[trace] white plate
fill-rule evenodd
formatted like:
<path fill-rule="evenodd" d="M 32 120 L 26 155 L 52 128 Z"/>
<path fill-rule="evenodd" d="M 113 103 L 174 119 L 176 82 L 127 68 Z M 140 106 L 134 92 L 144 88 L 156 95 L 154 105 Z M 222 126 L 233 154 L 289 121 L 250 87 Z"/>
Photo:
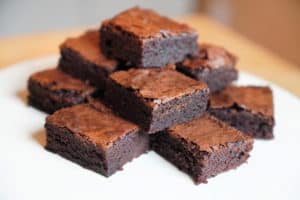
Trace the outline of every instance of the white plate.
<path fill-rule="evenodd" d="M 106 178 L 89 170 L 83 168 L 57 155 L 44 150 L 45 134 L 43 129 L 45 114 L 26 105 L 24 98 L 27 78 L 31 73 L 56 64 L 57 57 L 49 58 L 21 63 L 0 71 L 0 194 L 0 200 L 26 199 L 30 200 L 47 199 L 51 200 L 58 199 L 100 199 L 104 200 L 111 199 L 172 199 L 241 199 L 245 200 L 262 199 L 300 199 L 300 117 L 300 100 L 277 86 L 245 73 L 241 73 L 239 84 L 268 85 L 272 87 L 275 98 L 275 110 L 276 116 L 275 139 L 271 141 L 255 141 L 254 149 L 248 162 L 237 169 L 221 174 L 214 178 L 209 179 L 208 184 L 195 185 L 190 178 L 153 152 L 143 155 L 126 165 L 123 171 L 119 171 L 110 178 Z"/>

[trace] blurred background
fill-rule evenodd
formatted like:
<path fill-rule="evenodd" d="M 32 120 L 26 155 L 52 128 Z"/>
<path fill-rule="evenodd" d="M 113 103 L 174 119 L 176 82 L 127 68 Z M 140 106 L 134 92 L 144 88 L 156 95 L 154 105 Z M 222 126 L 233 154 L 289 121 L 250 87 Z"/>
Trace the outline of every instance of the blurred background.
<path fill-rule="evenodd" d="M 88 0 L 84 1 L 80 0 L 44 0 L 0 0 L 0 37 L 6 37 L 41 32 L 53 31 L 75 27 L 100 24 L 100 21 L 115 14 L 120 11 L 136 5 L 141 5 L 144 7 L 156 9 L 157 11 L 169 16 L 174 17 L 186 16 L 196 14 L 205 14 L 210 16 L 221 23 L 240 33 L 250 39 L 269 49 L 276 54 L 297 65 L 300 66 L 300 0 L 150 0 Z"/>

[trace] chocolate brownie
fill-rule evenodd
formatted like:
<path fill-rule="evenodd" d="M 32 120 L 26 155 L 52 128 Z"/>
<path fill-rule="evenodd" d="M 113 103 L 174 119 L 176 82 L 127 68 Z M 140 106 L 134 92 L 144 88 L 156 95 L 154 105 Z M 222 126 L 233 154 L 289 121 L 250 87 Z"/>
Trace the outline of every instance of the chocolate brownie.
<path fill-rule="evenodd" d="M 100 89 L 104 89 L 107 76 L 118 68 L 120 64 L 115 60 L 106 58 L 102 53 L 99 46 L 100 41 L 99 30 L 95 31 L 89 31 L 78 37 L 72 38 L 67 39 L 60 47 L 61 56 L 59 64 L 59 68 L 65 72 L 73 76 L 81 79 L 87 81 L 96 86 Z"/>
<path fill-rule="evenodd" d="M 199 44 L 199 54 L 192 58 L 187 58 L 182 62 L 177 65 L 177 70 L 195 79 L 205 82 L 209 87 L 211 92 L 213 92 L 221 90 L 238 78 L 238 72 L 235 66 L 236 62 L 236 58 L 229 52 L 223 48 L 210 44 Z"/>
<path fill-rule="evenodd" d="M 151 147 L 158 153 L 171 162 L 181 170 L 185 172 L 191 176 L 197 184 L 202 183 L 206 183 L 208 178 L 215 176 L 220 173 L 237 167 L 246 161 L 253 146 L 253 139 L 219 120 L 205 113 L 204 115 L 189 122 L 174 126 L 158 133 L 150 136 L 151 140 Z"/>
<path fill-rule="evenodd" d="M 95 88 L 78 79 L 76 79 L 69 75 L 64 73 L 57 69 L 49 69 L 39 72 L 35 73 L 31 75 L 28 81 L 29 98 L 29 104 L 35 107 L 48 113 L 52 113 L 57 110 L 61 108 L 70 106 L 82 103 L 86 101 L 88 96 L 92 95 L 96 92 Z"/>
<path fill-rule="evenodd" d="M 108 177 L 117 171 L 121 169 L 124 164 L 144 153 L 149 150 L 149 139 L 148 135 L 139 130 L 137 126 L 113 114 L 110 109 L 109 109 L 99 102 L 97 105 L 82 104 L 67 108 L 62 109 L 47 117 L 45 126 L 46 130 L 47 140 L 46 149 L 58 154 L 86 168 L 94 171 Z"/>
<path fill-rule="evenodd" d="M 121 13 L 110 19 L 103 22 L 100 30 L 101 34 L 101 47 L 103 52 L 108 56 L 125 61 L 127 61 L 133 65 L 143 67 L 160 67 L 170 63 L 175 63 L 183 60 L 188 55 L 196 55 L 198 51 L 197 39 L 198 35 L 196 31 L 184 24 L 178 23 L 151 10 L 134 7 Z"/>
<path fill-rule="evenodd" d="M 273 111 L 273 101 L 272 92 L 269 87 L 261 87 L 249 86 L 243 87 L 233 86 L 229 86 L 224 90 L 210 96 L 210 107 L 209 112 L 216 117 L 222 120 L 232 126 L 247 134 L 256 138 L 261 138 L 268 139 L 273 138 L 273 128 L 274 124 Z"/>
<path fill-rule="evenodd" d="M 154 133 L 177 123 L 188 121 L 201 114 L 206 110 L 208 101 L 209 90 L 206 84 L 202 83 L 174 71 L 176 70 L 151 68 L 152 69 L 131 69 L 127 71 L 119 71 L 112 74 L 110 76 L 107 89 L 104 94 L 104 97 L 107 103 L 111 105 L 113 109 L 124 117 L 138 124 L 141 128 L 149 133 Z"/>

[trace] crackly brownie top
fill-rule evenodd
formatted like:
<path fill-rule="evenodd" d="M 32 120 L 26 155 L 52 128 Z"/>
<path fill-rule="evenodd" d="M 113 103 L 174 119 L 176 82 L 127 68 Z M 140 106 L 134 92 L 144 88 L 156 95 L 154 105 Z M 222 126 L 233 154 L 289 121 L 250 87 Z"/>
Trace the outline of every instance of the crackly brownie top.
<path fill-rule="evenodd" d="M 183 61 L 180 65 L 181 67 L 192 70 L 202 68 L 212 68 L 210 69 L 219 68 L 234 68 L 236 63 L 236 57 L 225 49 L 221 47 L 210 44 L 200 44 L 199 47 L 199 55 L 193 58 L 188 58 Z"/>
<path fill-rule="evenodd" d="M 92 31 L 88 31 L 79 37 L 69 38 L 62 44 L 60 48 L 62 49 L 64 48 L 68 48 L 76 52 L 85 59 L 94 64 L 103 68 L 104 68 L 110 72 L 114 71 L 117 67 L 118 63 L 116 60 L 106 58 L 102 52 L 100 48 L 100 38 L 99 34 L 100 34 L 98 30 L 90 30 Z"/>
<path fill-rule="evenodd" d="M 176 125 L 168 129 L 168 132 L 174 137 L 178 138 L 182 138 L 190 143 L 196 144 L 200 149 L 200 150 L 210 152 L 216 150 L 222 146 L 227 146 L 233 143 L 242 142 L 252 142 L 252 138 L 248 136 L 233 128 L 208 114 L 204 114 L 204 115 L 200 117 L 186 123 Z"/>
<path fill-rule="evenodd" d="M 83 104 L 58 110 L 53 114 L 46 118 L 46 124 L 68 129 L 71 133 L 79 135 L 87 139 L 91 142 L 103 149 L 109 148 L 114 142 L 132 132 L 138 130 L 137 126 L 113 114 L 112 111 L 99 102 L 95 107 L 87 104 Z"/>
<path fill-rule="evenodd" d="M 140 38 L 145 39 L 155 37 L 167 37 L 175 35 L 186 34 L 192 34 L 197 35 L 196 31 L 191 28 L 185 24 L 178 23 L 171 19 L 160 15 L 152 10 L 146 9 L 142 9 L 138 7 L 134 7 L 123 12 L 108 20 L 103 23 L 103 26 L 111 26 L 117 29 L 133 35 Z"/>
<path fill-rule="evenodd" d="M 269 116 L 273 116 L 273 101 L 272 90 L 268 87 L 246 86 L 240 87 L 231 85 L 222 91 L 211 95 L 210 100 L 210 108 L 225 108 L 230 107 L 236 105 L 240 107 L 248 110 L 254 113 L 260 113 Z"/>
<path fill-rule="evenodd" d="M 111 74 L 110 78 L 118 84 L 130 90 L 132 90 L 139 96 L 150 101 L 155 104 L 158 104 L 166 102 L 174 98 L 193 93 L 197 90 L 208 90 L 207 85 L 198 81 L 192 79 L 177 72 L 173 70 L 167 69 L 155 69 L 131 69 L 127 71 L 119 71 Z"/>
<path fill-rule="evenodd" d="M 76 92 L 81 93 L 89 93 L 94 92 L 95 88 L 86 84 L 82 81 L 78 79 L 76 79 L 69 75 L 64 73 L 61 71 L 57 69 L 50 69 L 39 72 L 35 73 L 36 74 L 31 75 L 30 80 L 32 82 L 34 82 L 50 90 L 67 90 Z"/>

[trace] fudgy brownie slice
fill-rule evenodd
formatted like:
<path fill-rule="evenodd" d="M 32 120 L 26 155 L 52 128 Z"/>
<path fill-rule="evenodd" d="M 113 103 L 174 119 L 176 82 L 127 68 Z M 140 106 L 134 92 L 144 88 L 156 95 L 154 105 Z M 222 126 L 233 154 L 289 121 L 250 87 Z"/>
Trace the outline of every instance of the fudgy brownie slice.
<path fill-rule="evenodd" d="M 110 19 L 103 22 L 100 30 L 101 34 L 101 47 L 104 53 L 109 56 L 115 58 L 131 63 L 133 65 L 143 67 L 160 67 L 170 63 L 175 63 L 183 60 L 188 55 L 196 55 L 198 51 L 197 38 L 198 36 L 197 32 L 188 26 L 174 21 L 166 17 L 161 16 L 152 10 L 142 9 L 135 7 L 121 13 Z"/>
<path fill-rule="evenodd" d="M 138 124 L 141 128 L 149 133 L 154 133 L 175 124 L 188 121 L 202 114 L 206 110 L 208 101 L 209 90 L 206 84 L 195 80 L 181 74 L 181 73 L 168 69 L 131 69 L 127 71 L 119 71 L 112 74 L 110 76 L 107 89 L 104 94 L 107 104 L 111 105 L 113 109 L 124 117 Z"/>
<path fill-rule="evenodd" d="M 199 54 L 192 58 L 187 58 L 182 62 L 177 65 L 177 70 L 195 79 L 205 82 L 209 87 L 211 92 L 213 92 L 221 90 L 238 78 L 238 72 L 235 66 L 236 62 L 236 58 L 229 52 L 223 48 L 210 44 L 199 44 Z"/>
<path fill-rule="evenodd" d="M 84 103 L 90 95 L 94 94 L 96 90 L 94 87 L 88 85 L 84 82 L 69 75 L 64 73 L 57 69 L 49 69 L 39 72 L 35 73 L 31 75 L 28 81 L 29 98 L 29 104 L 35 107 L 48 113 L 52 113 L 57 110 L 61 108 L 70 106 L 82 103 Z"/>
<path fill-rule="evenodd" d="M 86 168 L 94 171 L 108 177 L 118 170 L 122 169 L 122 166 L 129 161 L 145 152 L 149 150 L 149 139 L 148 135 L 139 130 L 137 126 L 113 114 L 110 109 L 109 109 L 99 102 L 97 105 L 82 104 L 67 108 L 62 109 L 47 117 L 45 126 L 47 135 L 47 140 L 46 149 L 58 154 Z"/>
<path fill-rule="evenodd" d="M 100 41 L 99 30 L 95 31 L 89 31 L 78 37 L 72 38 L 67 39 L 60 47 L 61 56 L 59 64 L 59 68 L 63 71 L 73 76 L 81 79 L 87 81 L 96 86 L 100 89 L 104 89 L 107 76 L 118 68 L 119 64 L 116 60 L 106 58 L 101 51 L 99 45 Z"/>
<path fill-rule="evenodd" d="M 234 127 L 247 134 L 256 138 L 261 138 L 268 139 L 273 138 L 273 129 L 274 125 L 273 110 L 273 101 L 272 92 L 269 87 L 261 87 L 249 86 L 243 87 L 233 86 L 229 86 L 224 90 L 217 93 L 211 95 L 210 100 L 210 107 L 209 112 L 216 117 Z"/>
<path fill-rule="evenodd" d="M 204 115 L 189 122 L 174 126 L 156 134 L 151 135 L 151 147 L 158 153 L 171 162 L 181 170 L 185 172 L 191 176 L 197 184 L 202 183 L 206 183 L 208 178 L 215 176 L 220 173 L 237 167 L 246 161 L 253 146 L 253 138 L 243 134 L 236 129 L 205 113 Z"/>

